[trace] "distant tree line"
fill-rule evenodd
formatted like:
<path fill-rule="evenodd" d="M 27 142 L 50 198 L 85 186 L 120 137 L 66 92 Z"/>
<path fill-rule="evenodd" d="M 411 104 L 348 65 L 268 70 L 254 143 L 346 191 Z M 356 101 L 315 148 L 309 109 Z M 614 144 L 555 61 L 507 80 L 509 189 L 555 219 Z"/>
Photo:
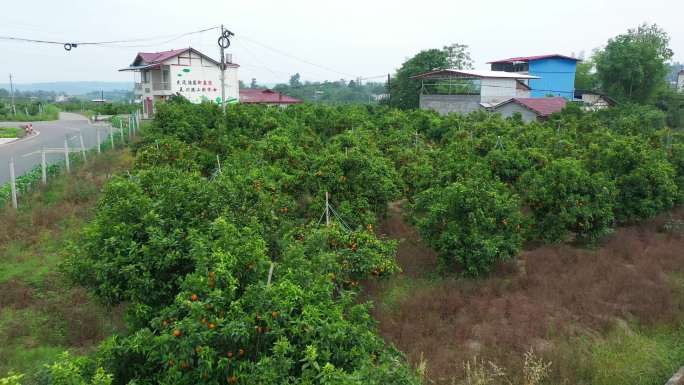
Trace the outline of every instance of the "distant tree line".
<path fill-rule="evenodd" d="M 387 94 L 387 87 L 386 83 L 380 82 L 374 82 L 360 83 L 356 80 L 349 80 L 341 79 L 337 81 L 326 81 L 320 82 L 302 81 L 299 72 L 291 76 L 288 83 L 277 84 L 273 89 L 286 95 L 300 99 L 304 101 L 337 105 L 350 104 L 378 104 Z M 248 86 L 241 81 L 239 87 L 256 89 L 261 88 L 267 88 L 258 84 L 256 79 L 252 79 Z"/>
<path fill-rule="evenodd" d="M 64 92 L 37 90 L 26 91 L 16 90 L 15 89 L 14 94 L 15 101 L 30 100 L 35 100 L 49 102 L 55 102 L 60 96 L 64 97 L 68 100 L 90 100 L 102 98 L 103 94 L 101 91 L 92 91 L 82 95 L 68 95 Z M 113 90 L 104 92 L 104 98 L 109 101 L 129 101 L 133 99 L 133 92 L 129 90 Z M 9 100 L 11 96 L 10 90 L 4 88 L 0 88 L 0 100 Z"/>

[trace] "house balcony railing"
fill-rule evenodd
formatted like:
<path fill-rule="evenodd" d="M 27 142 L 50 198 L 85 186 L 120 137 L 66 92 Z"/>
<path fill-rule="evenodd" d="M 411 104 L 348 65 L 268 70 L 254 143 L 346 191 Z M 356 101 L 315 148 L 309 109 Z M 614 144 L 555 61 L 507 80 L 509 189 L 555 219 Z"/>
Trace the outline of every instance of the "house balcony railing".
<path fill-rule="evenodd" d="M 171 90 L 171 86 L 170 82 L 160 82 L 156 83 L 153 83 L 153 90 L 156 91 L 169 91 Z"/>
<path fill-rule="evenodd" d="M 142 83 L 135 83 L 134 86 L 134 90 L 139 91 L 143 90 L 142 89 L 142 85 L 143 87 Z"/>

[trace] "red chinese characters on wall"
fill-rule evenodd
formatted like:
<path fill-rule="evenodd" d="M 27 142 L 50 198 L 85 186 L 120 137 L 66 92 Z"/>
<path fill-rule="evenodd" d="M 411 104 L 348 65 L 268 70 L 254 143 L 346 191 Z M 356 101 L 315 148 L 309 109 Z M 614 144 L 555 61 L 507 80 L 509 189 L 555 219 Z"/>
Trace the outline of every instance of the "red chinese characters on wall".
<path fill-rule="evenodd" d="M 189 93 L 214 92 L 218 92 L 218 89 L 215 87 L 210 87 L 214 85 L 213 84 L 212 80 L 177 80 L 177 84 L 179 87 L 179 92 L 184 93 Z M 191 87 L 193 86 L 205 86 L 203 87 Z"/>

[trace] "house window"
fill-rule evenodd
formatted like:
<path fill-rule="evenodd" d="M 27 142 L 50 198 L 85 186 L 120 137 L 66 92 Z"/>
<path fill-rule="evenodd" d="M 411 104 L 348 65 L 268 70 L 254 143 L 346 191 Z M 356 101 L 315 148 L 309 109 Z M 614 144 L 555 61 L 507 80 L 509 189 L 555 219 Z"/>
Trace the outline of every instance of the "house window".
<path fill-rule="evenodd" d="M 141 72 L 141 79 L 142 83 L 149 83 L 149 71 L 144 70 L 142 71 Z"/>
<path fill-rule="evenodd" d="M 170 80 L 170 67 L 168 66 L 163 66 L 162 69 L 162 82 L 164 83 L 168 83 Z"/>

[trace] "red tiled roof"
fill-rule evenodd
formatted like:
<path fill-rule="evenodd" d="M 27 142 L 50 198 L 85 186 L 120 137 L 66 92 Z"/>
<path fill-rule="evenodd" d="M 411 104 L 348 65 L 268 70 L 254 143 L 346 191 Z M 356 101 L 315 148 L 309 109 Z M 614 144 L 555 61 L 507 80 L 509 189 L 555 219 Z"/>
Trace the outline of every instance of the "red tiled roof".
<path fill-rule="evenodd" d="M 240 89 L 240 103 L 252 103 L 275 104 L 293 104 L 302 103 L 302 100 L 285 95 L 273 90 L 265 89 Z"/>
<path fill-rule="evenodd" d="M 502 63 L 525 62 L 536 60 L 546 59 L 551 58 L 558 58 L 577 61 L 581 61 L 580 59 L 558 54 L 550 54 L 548 55 L 529 56 L 525 57 L 517 57 L 499 60 L 489 62 L 486 64 Z"/>
<path fill-rule="evenodd" d="M 181 49 L 158 52 L 153 53 L 145 52 L 139 52 L 135 59 L 134 64 L 140 59 L 148 65 L 162 63 L 167 60 L 173 58 L 182 54 L 188 51 L 192 51 L 192 52 L 205 58 L 216 64 L 220 64 L 215 60 L 191 47 Z M 236 68 L 240 66 L 235 63 L 226 63 L 226 68 Z"/>
<path fill-rule="evenodd" d="M 184 48 L 182 49 L 172 50 L 153 53 L 143 52 L 139 52 L 138 55 L 145 63 L 149 64 L 162 62 L 169 59 L 177 56 L 185 52 L 191 48 Z"/>
<path fill-rule="evenodd" d="M 512 102 L 520 105 L 534 112 L 541 117 L 547 117 L 552 114 L 561 111 L 567 105 L 567 100 L 562 97 L 547 97 L 543 98 L 514 98 L 497 106 L 498 107 Z"/>

